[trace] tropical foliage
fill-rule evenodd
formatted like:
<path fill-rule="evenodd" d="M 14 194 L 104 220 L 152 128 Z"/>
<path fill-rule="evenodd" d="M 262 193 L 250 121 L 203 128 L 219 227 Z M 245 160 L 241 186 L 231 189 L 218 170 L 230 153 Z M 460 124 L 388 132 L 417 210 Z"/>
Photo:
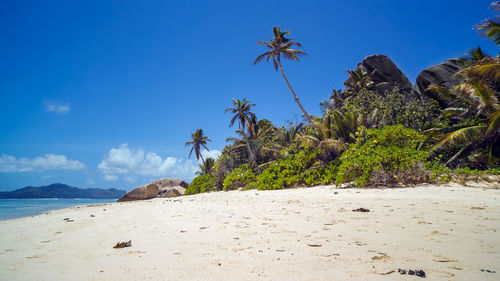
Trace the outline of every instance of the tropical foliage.
<path fill-rule="evenodd" d="M 272 40 L 257 42 L 268 50 L 256 58 L 254 64 L 265 60 L 272 63 L 275 70 L 279 69 L 307 122 L 288 122 L 280 127 L 265 119 L 259 119 L 253 111 L 256 105 L 246 98 L 232 100 L 232 105 L 224 113 L 230 113 L 229 127 L 238 126 L 217 159 L 203 159 L 200 149 L 207 149 L 208 139 L 200 128 L 191 135 L 191 140 L 185 146 L 191 146 L 190 155 L 194 152 L 197 159 L 201 159 L 199 175 L 189 185 L 186 194 L 192 194 L 213 191 L 255 188 L 260 189 L 280 189 L 299 186 L 310 186 L 335 183 L 339 186 L 352 183 L 358 186 L 409 185 L 436 180 L 447 181 L 458 175 L 484 175 L 500 173 L 500 58 L 490 56 L 479 47 L 470 49 L 460 60 L 460 69 L 454 77 L 457 86 L 447 88 L 439 85 L 432 85 L 428 88 L 435 93 L 432 98 L 402 91 L 398 86 L 374 82 L 372 78 L 376 72 L 368 73 L 360 67 L 348 71 L 344 89 L 334 89 L 328 99 L 320 103 L 321 116 L 310 115 L 304 109 L 283 71 L 282 58 L 298 61 L 305 52 L 293 48 L 302 45 L 286 36 L 290 33 L 274 26 Z M 477 27 L 483 35 L 500 44 L 500 19 L 488 19 Z M 499 11 L 500 4 L 496 2 L 492 5 Z"/>
<path fill-rule="evenodd" d="M 442 102 L 447 106 L 443 111 L 443 115 L 450 118 L 451 122 L 448 126 L 438 126 L 426 132 L 430 134 L 443 134 L 441 140 L 435 145 L 434 150 L 447 150 L 454 153 L 447 160 L 446 164 L 452 167 L 461 167 L 469 165 L 476 168 L 487 168 L 493 165 L 497 165 L 500 158 L 500 95 L 497 89 L 500 85 L 500 58 L 484 58 L 471 64 L 456 74 L 457 79 L 462 79 L 463 83 L 449 89 L 434 84 L 428 88 L 436 93 Z"/>
<path fill-rule="evenodd" d="M 223 189 L 224 191 L 236 189 L 246 187 L 251 184 L 255 182 L 256 176 L 248 164 L 244 164 L 233 170 L 233 171 L 225 177 L 223 184 Z"/>
<path fill-rule="evenodd" d="M 257 177 L 257 189 L 280 189 L 297 186 L 312 186 L 320 184 L 325 184 L 334 182 L 335 176 L 335 166 L 334 162 L 326 164 L 319 159 L 322 152 L 321 150 L 306 152 L 305 150 L 301 150 L 296 154 L 290 155 L 273 163 Z"/>
<path fill-rule="evenodd" d="M 500 18 L 498 17 L 497 17 L 493 19 L 487 19 L 477 26 L 476 25 L 476 29 L 481 31 L 481 35 L 486 37 L 490 39 L 496 43 L 498 45 L 500 45 Z M 491 6 L 496 12 L 500 12 L 500 1 L 496 1 L 491 4 Z"/>
<path fill-rule="evenodd" d="M 214 179 L 211 175 L 207 174 L 205 175 L 201 175 L 193 179 L 191 183 L 189 185 L 184 194 L 186 195 L 190 195 L 212 191 L 213 191 L 214 183 Z"/>
<path fill-rule="evenodd" d="M 398 179 L 398 174 L 404 170 L 424 162 L 429 158 L 429 152 L 417 149 L 425 137 L 413 129 L 406 128 L 402 125 L 393 125 L 378 129 L 370 129 L 362 130 L 357 133 L 356 141 L 340 158 L 340 164 L 338 170 L 337 184 L 353 181 L 359 186 L 365 186 L 374 182 L 373 174 L 376 172 L 386 174 L 388 179 L 391 179 L 390 183 L 396 183 Z"/>

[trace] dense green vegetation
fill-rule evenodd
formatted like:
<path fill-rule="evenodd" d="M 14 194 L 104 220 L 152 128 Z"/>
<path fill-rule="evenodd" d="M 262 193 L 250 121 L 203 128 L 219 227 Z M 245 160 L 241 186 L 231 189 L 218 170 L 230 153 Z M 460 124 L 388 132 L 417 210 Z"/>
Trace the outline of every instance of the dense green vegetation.
<path fill-rule="evenodd" d="M 255 182 L 256 176 L 248 164 L 244 164 L 236 168 L 231 173 L 226 176 L 223 182 L 223 189 L 224 191 L 247 187 Z"/>
<path fill-rule="evenodd" d="M 356 142 L 350 146 L 348 150 L 340 156 L 340 164 L 336 181 L 337 184 L 353 181 L 359 186 L 364 186 L 371 184 L 398 183 L 401 179 L 400 175 L 410 168 L 418 167 L 425 163 L 429 157 L 428 151 L 417 149 L 425 137 L 415 130 L 406 128 L 402 125 L 393 125 L 378 129 L 361 130 L 357 134 Z"/>
<path fill-rule="evenodd" d="M 432 181 L 447 181 L 458 175 L 477 175 L 500 174 L 500 58 L 487 55 L 480 48 L 472 49 L 461 60 L 462 68 L 455 76 L 458 86 L 447 88 L 432 84 L 428 89 L 436 95 L 430 96 L 419 96 L 403 93 L 397 84 L 375 83 L 372 78 L 373 73 L 367 73 L 360 67 L 347 72 L 349 78 L 344 82 L 345 88 L 340 90 L 335 89 L 327 101 L 321 102 L 322 116 L 310 116 L 301 104 L 283 71 L 281 58 L 298 61 L 300 55 L 306 55 L 303 51 L 291 49 L 295 46 L 302 47 L 299 43 L 286 37 L 290 33 L 275 26 L 273 30 L 274 37 L 269 41 L 257 42 L 269 49 L 253 62 L 271 61 L 275 69 L 280 71 L 307 123 L 289 123 L 284 126 L 277 126 L 265 119 L 258 119 L 251 109 L 256 105 L 245 99 L 233 99 L 233 105 L 224 111 L 232 115 L 229 126 L 238 125 L 235 135 L 227 139 L 228 143 L 217 160 L 202 158 L 200 150 L 209 140 L 200 129 L 192 134 L 192 140 L 186 143 L 201 161 L 199 176 L 194 179 L 185 194 L 244 188 L 274 189 L 335 183 L 340 186 L 353 182 L 356 186 L 408 185 Z M 476 28 L 499 45 L 499 19 L 489 19 Z M 500 5 L 494 4 L 498 11 Z"/>
<path fill-rule="evenodd" d="M 214 178 L 210 175 L 208 174 L 204 174 L 206 175 L 201 175 L 195 178 L 189 185 L 185 192 L 185 195 L 190 195 L 200 193 L 202 193 L 215 190 L 214 189 Z"/>

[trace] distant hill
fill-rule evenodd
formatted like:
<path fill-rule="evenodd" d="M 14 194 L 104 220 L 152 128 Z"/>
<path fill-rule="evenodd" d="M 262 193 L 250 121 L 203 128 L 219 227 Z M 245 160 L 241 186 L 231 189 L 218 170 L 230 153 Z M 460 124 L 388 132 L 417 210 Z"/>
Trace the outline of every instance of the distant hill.
<path fill-rule="evenodd" d="M 72 198 L 105 199 L 113 199 L 122 197 L 125 193 L 125 191 L 112 188 L 113 189 L 104 189 L 96 188 L 82 189 L 59 183 L 55 183 L 47 186 L 36 187 L 30 186 L 7 192 L 0 192 L 0 199 L 22 199 L 45 198 L 63 198 L 68 199 Z"/>

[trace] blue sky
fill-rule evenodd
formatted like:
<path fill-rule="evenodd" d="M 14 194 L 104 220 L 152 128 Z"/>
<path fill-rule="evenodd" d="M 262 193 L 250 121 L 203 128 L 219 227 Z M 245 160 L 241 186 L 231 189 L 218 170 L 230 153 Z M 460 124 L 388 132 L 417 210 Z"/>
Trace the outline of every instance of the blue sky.
<path fill-rule="evenodd" d="M 258 117 L 269 119 L 278 126 L 299 118 L 300 112 L 280 75 L 268 64 L 252 65 L 253 59 L 263 51 L 255 42 L 272 38 L 271 28 L 276 25 L 291 31 L 290 37 L 302 43 L 308 55 L 299 63 L 284 63 L 285 71 L 306 109 L 313 114 L 320 114 L 318 103 L 328 97 L 333 87 L 340 88 L 346 77 L 345 70 L 352 69 L 368 54 L 387 54 L 413 82 L 420 71 L 429 66 L 464 54 L 467 49 L 480 45 L 491 54 L 499 52 L 495 46 L 472 29 L 474 25 L 494 14 L 488 7 L 491 1 L 242 1 L 88 1 L 4 1 L 0 10 L 0 154 L 0 190 L 9 190 L 28 185 L 40 185 L 61 182 L 80 187 L 96 187 L 129 189 L 160 177 L 179 177 L 190 181 L 196 169 L 195 161 L 187 159 L 189 150 L 183 146 L 193 131 L 201 127 L 213 141 L 208 146 L 214 150 L 221 150 L 235 129 L 228 128 L 230 116 L 224 114 L 224 108 L 231 106 L 231 98 L 246 98 L 257 104 L 254 110 Z"/>

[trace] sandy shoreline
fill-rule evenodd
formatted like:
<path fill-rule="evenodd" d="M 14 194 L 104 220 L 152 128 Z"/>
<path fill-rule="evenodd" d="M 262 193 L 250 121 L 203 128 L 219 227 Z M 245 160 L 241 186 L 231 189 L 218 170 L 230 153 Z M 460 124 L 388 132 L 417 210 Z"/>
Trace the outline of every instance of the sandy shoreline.
<path fill-rule="evenodd" d="M 500 196 L 500 190 L 463 187 L 458 185 L 440 186 L 425 185 L 414 188 L 396 189 L 335 189 L 330 186 L 272 191 L 231 191 L 166 199 L 106 204 L 53 211 L 48 214 L 0 222 L 0 280 L 236 280 L 344 280 L 419 280 L 419 277 L 397 274 L 380 275 L 400 268 L 425 270 L 428 280 L 498 280 L 500 276 Z M 132 248 L 112 249 L 115 242 L 132 240 Z M 372 211 L 364 213 L 351 212 L 360 206 Z M 493 270 L 497 273 L 484 272 L 480 269 Z M 65 222 L 63 218 L 70 218 L 74 222 Z"/>

